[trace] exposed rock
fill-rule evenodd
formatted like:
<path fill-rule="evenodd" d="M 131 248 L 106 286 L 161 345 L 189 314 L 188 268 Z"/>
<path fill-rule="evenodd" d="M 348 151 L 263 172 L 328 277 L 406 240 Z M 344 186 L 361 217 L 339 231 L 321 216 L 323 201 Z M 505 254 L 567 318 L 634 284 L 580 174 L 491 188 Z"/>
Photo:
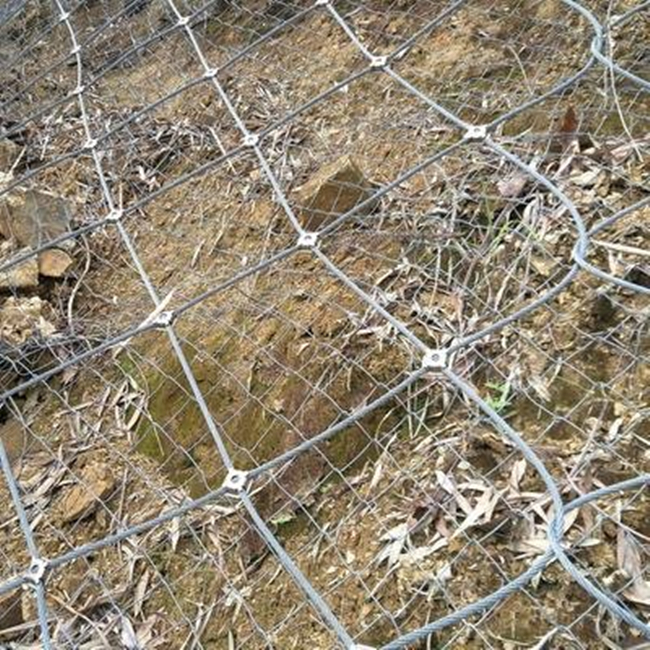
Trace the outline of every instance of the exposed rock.
<path fill-rule="evenodd" d="M 24 623 L 22 603 L 22 589 L 16 589 L 7 594 L 0 596 L 0 630 L 4 631 L 20 625 Z"/>
<path fill-rule="evenodd" d="M 16 289 L 33 288 L 38 286 L 38 263 L 35 256 L 9 268 L 5 271 L 0 273 L 0 289 Z M 0 264 L 10 256 L 14 252 L 14 248 L 10 242 L 0 242 Z M 25 251 L 18 251 L 19 254 Z"/>
<path fill-rule="evenodd" d="M 20 289 L 33 288 L 38 286 L 38 264 L 35 258 L 32 258 L 20 263 L 4 272 L 0 272 L 0 289 Z"/>
<path fill-rule="evenodd" d="M 308 230 L 317 230 L 327 225 L 343 214 L 370 198 L 374 190 L 374 184 L 367 179 L 358 165 L 351 157 L 347 156 L 327 165 L 317 172 L 315 176 L 295 191 L 295 195 L 300 207 L 300 216 L 303 227 Z M 369 214 L 378 206 L 378 199 L 363 206 L 357 214 Z"/>
<path fill-rule="evenodd" d="M 35 248 L 52 239 L 60 236 L 68 231 L 71 219 L 71 206 L 69 202 L 61 197 L 38 190 L 29 189 L 9 192 L 6 197 L 0 198 L 0 232 L 5 238 L 14 240 L 21 246 L 27 246 Z"/>
<path fill-rule="evenodd" d="M 38 269 L 40 274 L 47 277 L 58 278 L 62 278 L 73 263 L 73 259 L 65 252 L 59 249 L 47 249 L 38 254 Z"/>
<path fill-rule="evenodd" d="M 14 346 L 21 345 L 31 338 L 39 335 L 44 338 L 51 336 L 56 332 L 55 327 L 44 317 L 43 312 L 49 304 L 38 296 L 28 298 L 21 298 L 11 297 L 7 298 L 0 308 L 0 340 Z"/>
<path fill-rule="evenodd" d="M 60 510 L 63 521 L 68 523 L 88 517 L 96 510 L 100 500 L 105 499 L 110 496 L 115 486 L 115 481 L 108 467 L 102 464 L 88 464 L 79 474 L 80 482 L 71 488 L 64 496 L 60 502 Z"/>
<path fill-rule="evenodd" d="M 0 140 L 0 171 L 8 172 L 18 157 L 20 152 L 20 147 L 11 141 L 12 140 L 4 139 Z"/>

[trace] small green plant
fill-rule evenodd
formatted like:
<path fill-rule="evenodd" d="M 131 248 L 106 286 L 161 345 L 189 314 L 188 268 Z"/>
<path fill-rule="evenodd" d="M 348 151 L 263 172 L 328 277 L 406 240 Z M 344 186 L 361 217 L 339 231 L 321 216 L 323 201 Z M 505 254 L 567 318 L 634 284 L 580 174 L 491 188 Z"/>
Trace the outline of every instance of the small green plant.
<path fill-rule="evenodd" d="M 509 381 L 499 383 L 488 382 L 486 385 L 492 394 L 486 398 L 485 402 L 499 414 L 504 413 L 507 408 L 511 405 L 511 385 Z"/>

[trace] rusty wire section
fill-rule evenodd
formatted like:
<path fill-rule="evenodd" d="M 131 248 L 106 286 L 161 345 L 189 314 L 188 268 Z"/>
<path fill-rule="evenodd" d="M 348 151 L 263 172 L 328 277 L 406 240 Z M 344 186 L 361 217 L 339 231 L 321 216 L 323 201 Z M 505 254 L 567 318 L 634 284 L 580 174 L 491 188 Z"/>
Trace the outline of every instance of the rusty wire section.
<path fill-rule="evenodd" d="M 647 54 L 650 2 L 368 0 L 51 2 L 9 2 L 0 12 L 0 146 L 0 318 L 0 459 L 4 475 L 0 555 L 0 643 L 8 647 L 243 648 L 632 648 L 650 639 L 648 386 L 650 81 Z"/>

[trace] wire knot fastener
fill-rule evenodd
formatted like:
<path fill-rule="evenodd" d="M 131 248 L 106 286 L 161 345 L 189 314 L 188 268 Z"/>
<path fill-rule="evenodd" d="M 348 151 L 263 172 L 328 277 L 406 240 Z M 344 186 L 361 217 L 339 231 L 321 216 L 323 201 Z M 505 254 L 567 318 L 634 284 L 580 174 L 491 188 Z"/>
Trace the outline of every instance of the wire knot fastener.
<path fill-rule="evenodd" d="M 486 125 L 472 125 L 467 128 L 464 134 L 463 139 L 467 141 L 482 141 L 486 139 L 488 134 L 487 127 Z"/>
<path fill-rule="evenodd" d="M 381 69 L 385 67 L 387 63 L 388 59 L 386 56 L 373 56 L 370 60 L 370 67 L 373 69 Z"/>
<path fill-rule="evenodd" d="M 223 486 L 227 491 L 238 493 L 244 490 L 246 486 L 248 475 L 248 473 L 244 471 L 231 468 L 228 473 L 224 481 Z"/>
<path fill-rule="evenodd" d="M 106 216 L 106 220 L 110 222 L 116 222 L 120 221 L 123 215 L 123 210 L 121 209 L 114 209 Z"/>
<path fill-rule="evenodd" d="M 183 27 L 189 24 L 189 16 L 180 16 L 178 20 L 177 24 L 179 27 Z"/>
<path fill-rule="evenodd" d="M 205 70 L 204 75 L 206 78 L 211 79 L 215 78 L 217 76 L 219 69 L 217 68 L 209 68 Z"/>
<path fill-rule="evenodd" d="M 330 0 L 316 0 L 315 5 L 313 5 L 317 7 L 320 6 L 326 6 L 330 4 Z"/>
<path fill-rule="evenodd" d="M 162 312 L 156 316 L 152 323 L 154 327 L 159 328 L 164 328 L 169 326 L 173 323 L 174 317 L 174 312 L 170 310 Z"/>
<path fill-rule="evenodd" d="M 298 247 L 305 249 L 311 249 L 316 247 L 318 243 L 318 233 L 314 232 L 303 232 L 298 238 L 297 243 Z"/>
<path fill-rule="evenodd" d="M 28 569 L 25 575 L 25 579 L 28 584 L 35 586 L 43 582 L 48 566 L 48 561 L 42 558 L 38 558 L 33 560 Z"/>
<path fill-rule="evenodd" d="M 259 142 L 259 136 L 255 134 L 251 133 L 247 133 L 243 139 L 243 144 L 248 147 L 256 147 Z"/>
<path fill-rule="evenodd" d="M 437 349 L 435 350 L 429 350 L 424 356 L 422 360 L 422 368 L 431 371 L 440 371 L 446 369 L 448 366 L 449 360 L 447 350 Z"/>

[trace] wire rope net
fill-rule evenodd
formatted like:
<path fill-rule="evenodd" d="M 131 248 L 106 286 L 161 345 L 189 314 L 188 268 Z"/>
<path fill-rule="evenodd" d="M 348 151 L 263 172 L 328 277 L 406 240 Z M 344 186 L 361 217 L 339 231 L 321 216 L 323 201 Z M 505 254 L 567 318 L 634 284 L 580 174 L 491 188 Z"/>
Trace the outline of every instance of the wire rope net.
<path fill-rule="evenodd" d="M 0 7 L 0 466 L 0 646 L 10 648 L 369 648 L 645 648 L 650 641 L 650 493 L 650 337 L 650 166 L 650 1 L 550 0 L 245 0 L 11 0 Z"/>

